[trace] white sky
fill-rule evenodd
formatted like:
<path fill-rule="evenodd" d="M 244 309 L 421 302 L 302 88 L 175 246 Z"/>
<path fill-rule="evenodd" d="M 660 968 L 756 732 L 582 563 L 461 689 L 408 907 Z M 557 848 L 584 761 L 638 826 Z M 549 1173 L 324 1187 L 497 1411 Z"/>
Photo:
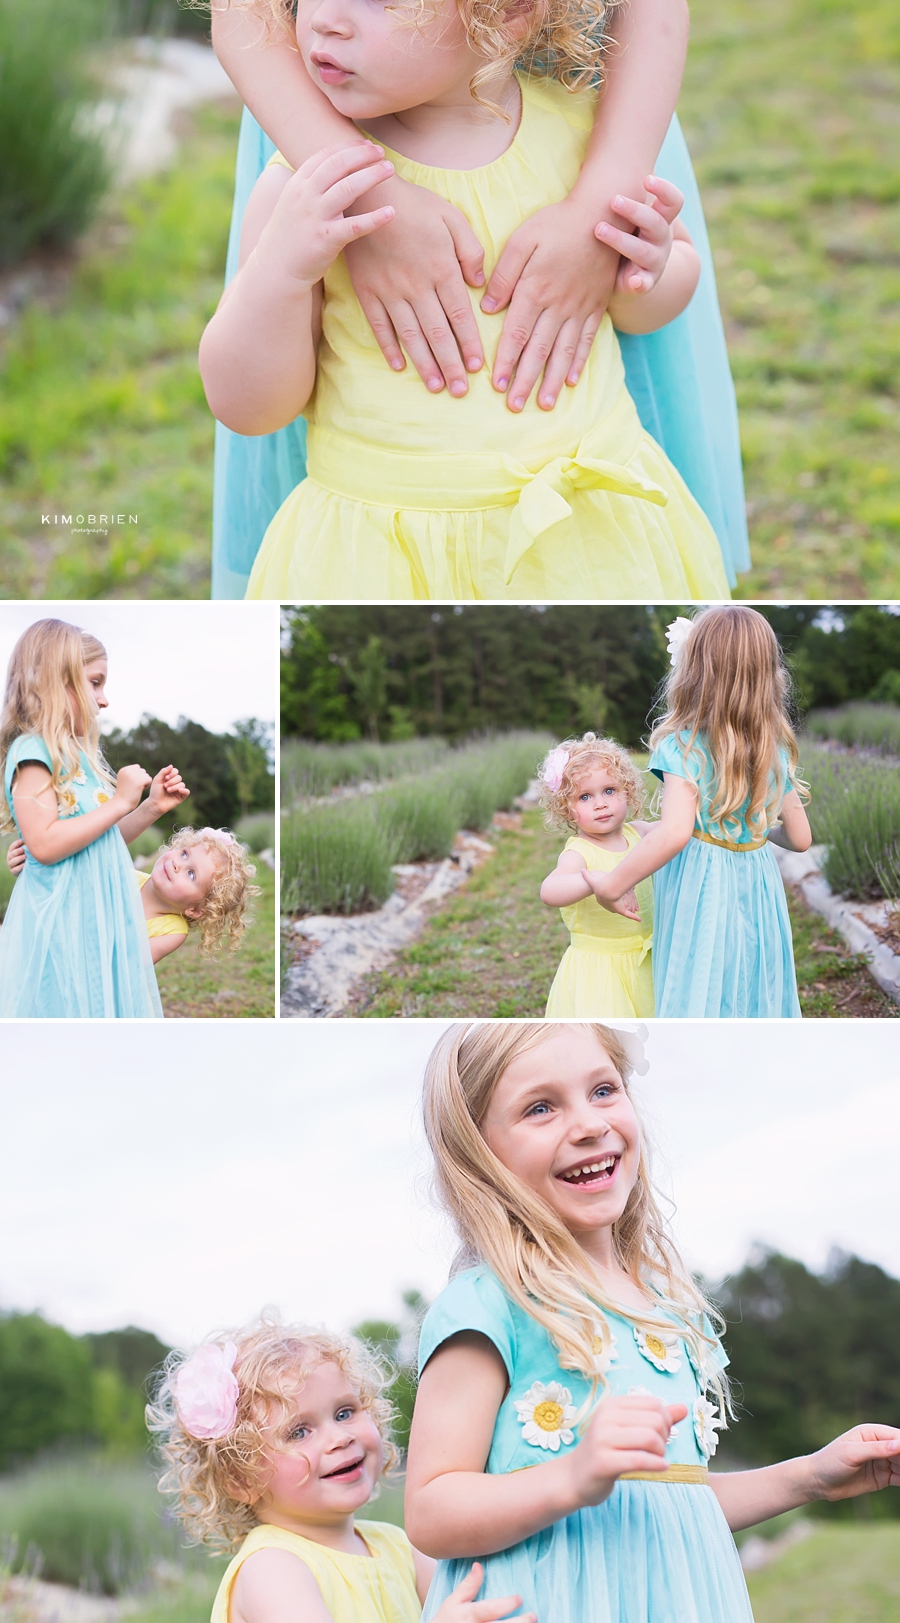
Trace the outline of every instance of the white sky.
<path fill-rule="evenodd" d="M 4 681 L 13 645 L 25 629 L 39 618 L 59 617 L 94 633 L 109 651 L 108 700 L 104 728 L 131 729 L 146 712 L 174 725 L 182 714 L 215 732 L 227 731 L 236 720 L 254 716 L 273 723 L 277 715 L 279 640 L 278 605 L 223 602 L 122 602 L 0 604 L 0 678 Z"/>
<path fill-rule="evenodd" d="M 275 1302 L 290 1316 L 347 1327 L 362 1317 L 391 1315 L 408 1286 L 432 1295 L 442 1286 L 453 1246 L 449 1231 L 429 1203 L 427 1162 L 416 1119 L 423 1062 L 443 1022 L 321 1022 L 71 1026 L 7 1025 L 2 1034 L 3 1179 L 0 1189 L 0 1308 L 38 1309 L 77 1332 L 137 1323 L 172 1341 L 190 1340 Z M 900 1274 L 897 1174 L 900 1157 L 900 1064 L 895 1023 L 847 1021 L 791 1023 L 656 1023 L 648 1039 L 649 1074 L 637 1088 L 663 1159 L 661 1183 L 677 1191 L 676 1232 L 690 1264 L 715 1278 L 740 1266 L 753 1242 L 764 1241 L 819 1267 L 835 1243 Z"/>

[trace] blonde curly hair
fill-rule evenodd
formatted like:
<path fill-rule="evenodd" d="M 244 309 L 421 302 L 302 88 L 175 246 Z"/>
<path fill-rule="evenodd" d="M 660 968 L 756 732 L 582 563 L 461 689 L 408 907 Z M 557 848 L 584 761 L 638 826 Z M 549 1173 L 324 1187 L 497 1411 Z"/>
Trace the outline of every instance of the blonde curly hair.
<path fill-rule="evenodd" d="M 250 899 L 261 894 L 261 888 L 251 883 L 257 870 L 248 860 L 247 849 L 233 836 L 227 840 L 221 837 L 229 831 L 198 831 L 188 827 L 175 830 L 159 855 L 199 844 L 216 855 L 217 860 L 216 875 L 206 896 L 201 914 L 195 919 L 186 919 L 190 928 L 197 927 L 200 933 L 202 954 L 213 954 L 227 942 L 231 953 L 237 951 L 249 919 L 248 908 Z"/>
<path fill-rule="evenodd" d="M 605 769 L 628 798 L 628 815 L 633 818 L 641 815 L 645 807 L 646 789 L 643 776 L 626 750 L 613 740 L 588 732 L 581 738 L 568 738 L 547 755 L 537 771 L 541 781 L 540 803 L 545 812 L 546 827 L 562 830 L 577 831 L 578 825 L 573 813 L 572 804 L 580 785 L 589 774 L 598 768 Z M 567 756 L 558 789 L 553 789 L 544 780 L 544 774 L 557 749 L 567 751 Z"/>
<path fill-rule="evenodd" d="M 604 59 L 608 51 L 606 25 L 608 17 L 622 2 L 617 0 L 535 0 L 525 37 L 515 37 L 508 24 L 522 16 L 521 0 L 455 0 L 471 48 L 484 58 L 485 64 L 474 76 L 470 88 L 475 102 L 486 105 L 478 93 L 479 86 L 501 72 L 517 67 L 531 77 L 556 80 L 573 92 L 594 87 L 600 82 Z M 258 15 L 269 33 L 288 36 L 296 42 L 296 0 L 211 0 L 212 12 L 239 9 Z M 437 0 L 398 0 L 390 9 L 396 13 L 407 12 L 413 27 L 418 27 L 436 8 Z M 498 108 L 494 108 L 504 119 L 508 116 Z"/>
<path fill-rule="evenodd" d="M 396 1463 L 397 1453 L 391 1438 L 393 1406 L 383 1394 L 392 1377 L 369 1346 L 351 1336 L 341 1336 L 319 1327 L 283 1323 L 275 1311 L 265 1310 L 258 1319 L 238 1329 L 211 1336 L 207 1342 L 223 1347 L 230 1341 L 238 1348 L 234 1369 L 239 1394 L 234 1427 L 222 1438 L 196 1439 L 186 1431 L 179 1417 L 175 1392 L 177 1374 L 191 1355 L 180 1351 L 169 1353 L 144 1414 L 162 1467 L 157 1490 L 173 1499 L 174 1512 L 192 1542 L 226 1554 L 235 1551 L 258 1522 L 252 1506 L 267 1486 L 265 1452 L 277 1446 L 277 1433 L 307 1376 L 322 1363 L 331 1362 L 340 1369 L 381 1434 L 385 1453 L 384 1474 Z"/>

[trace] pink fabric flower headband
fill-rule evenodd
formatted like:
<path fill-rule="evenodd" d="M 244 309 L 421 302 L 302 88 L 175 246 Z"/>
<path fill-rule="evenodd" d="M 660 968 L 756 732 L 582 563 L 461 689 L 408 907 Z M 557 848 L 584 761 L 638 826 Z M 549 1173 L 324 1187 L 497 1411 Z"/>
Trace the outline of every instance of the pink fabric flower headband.
<path fill-rule="evenodd" d="M 177 1412 L 181 1423 L 188 1435 L 198 1440 L 219 1439 L 227 1435 L 234 1427 L 239 1397 L 239 1386 L 233 1372 L 238 1350 L 233 1342 L 224 1344 L 206 1343 L 181 1365 L 174 1377 L 173 1387 Z"/>
<path fill-rule="evenodd" d="M 223 829 L 217 829 L 210 827 L 205 827 L 197 831 L 197 838 L 209 839 L 227 846 L 237 843 L 235 837 L 230 831 Z"/>
<path fill-rule="evenodd" d="M 559 746 L 549 753 L 543 765 L 541 776 L 542 782 L 553 793 L 557 793 L 560 788 L 564 771 L 569 758 L 569 753 L 563 746 Z"/>

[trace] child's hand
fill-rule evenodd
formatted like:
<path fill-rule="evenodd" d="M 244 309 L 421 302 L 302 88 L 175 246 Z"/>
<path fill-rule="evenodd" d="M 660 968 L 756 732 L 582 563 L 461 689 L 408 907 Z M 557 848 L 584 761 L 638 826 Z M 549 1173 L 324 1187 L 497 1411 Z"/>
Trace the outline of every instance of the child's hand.
<path fill-rule="evenodd" d="M 662 1470 L 665 1466 L 665 1453 L 673 1425 L 686 1417 L 687 1410 L 684 1404 L 668 1405 L 648 1393 L 607 1397 L 600 1402 L 588 1424 L 583 1438 L 569 1457 L 579 1503 L 584 1506 L 598 1504 L 608 1498 L 617 1479 L 627 1472 Z"/>
<path fill-rule="evenodd" d="M 621 915 L 634 922 L 641 922 L 641 916 L 634 889 L 630 890 L 617 899 L 614 895 L 615 873 L 608 874 L 586 869 L 585 876 L 599 905 L 609 911 Z"/>
<path fill-rule="evenodd" d="M 18 875 L 24 867 L 26 862 L 26 847 L 23 840 L 16 838 L 10 844 L 7 850 L 7 864 L 10 871 L 13 875 Z"/>
<path fill-rule="evenodd" d="M 900 1487 L 900 1429 L 880 1424 L 864 1424 L 851 1429 L 808 1458 L 815 1486 L 813 1496 L 830 1501 L 852 1498 L 888 1487 Z"/>
<path fill-rule="evenodd" d="M 343 210 L 393 173 L 393 165 L 383 157 L 381 148 L 365 140 L 348 147 L 328 149 L 313 156 L 288 180 L 255 249 L 256 259 L 312 290 L 348 243 L 387 224 L 395 214 L 389 205 L 370 212 L 345 217 Z"/>
<path fill-rule="evenodd" d="M 116 777 L 115 798 L 123 802 L 127 811 L 135 809 L 141 801 L 143 791 L 151 782 L 150 776 L 140 765 L 129 765 L 118 770 Z"/>
<path fill-rule="evenodd" d="M 615 284 L 615 294 L 620 297 L 636 297 L 648 294 L 661 278 L 669 259 L 674 238 L 673 223 L 683 207 L 684 197 L 676 186 L 654 176 L 648 176 L 644 184 L 655 200 L 651 205 L 621 196 L 614 198 L 615 213 L 634 223 L 637 235 L 619 230 L 606 222 L 601 222 L 596 228 L 596 236 L 608 246 L 617 250 L 622 257 Z"/>
<path fill-rule="evenodd" d="M 480 1563 L 475 1562 L 469 1573 L 442 1604 L 434 1615 L 432 1623 L 492 1623 L 507 1616 L 521 1604 L 521 1597 L 516 1595 L 479 1602 L 475 1599 L 483 1583 L 484 1570 Z M 526 1612 L 516 1623 L 536 1623 L 535 1614 Z"/>
<path fill-rule="evenodd" d="M 152 780 L 148 797 L 157 818 L 175 809 L 190 795 L 190 791 L 184 783 L 179 772 L 171 765 L 160 770 Z"/>

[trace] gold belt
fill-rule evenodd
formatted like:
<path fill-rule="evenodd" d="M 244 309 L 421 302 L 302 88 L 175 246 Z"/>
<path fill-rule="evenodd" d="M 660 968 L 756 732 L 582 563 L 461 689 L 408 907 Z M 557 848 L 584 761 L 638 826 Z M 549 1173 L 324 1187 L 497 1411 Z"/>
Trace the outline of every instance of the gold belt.
<path fill-rule="evenodd" d="M 666 1482 L 699 1485 L 709 1485 L 709 1472 L 706 1466 L 674 1464 L 666 1467 L 661 1471 L 640 1471 L 625 1473 L 617 1480 L 626 1481 Z"/>
<path fill-rule="evenodd" d="M 717 847 L 730 851 L 740 853 L 762 849 L 769 842 L 765 838 L 739 843 L 717 838 L 706 832 L 694 829 L 692 837 Z"/>

